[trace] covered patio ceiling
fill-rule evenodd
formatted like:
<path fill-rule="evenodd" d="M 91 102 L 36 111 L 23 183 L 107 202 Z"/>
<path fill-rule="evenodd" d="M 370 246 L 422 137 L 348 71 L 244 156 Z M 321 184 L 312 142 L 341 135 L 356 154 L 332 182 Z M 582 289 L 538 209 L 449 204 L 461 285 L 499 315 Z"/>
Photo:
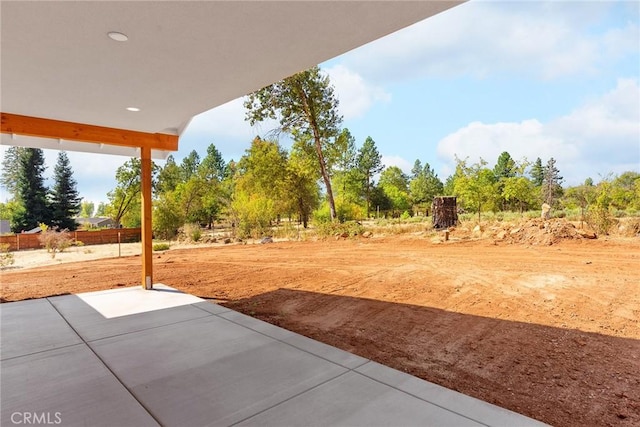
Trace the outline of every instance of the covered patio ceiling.
<path fill-rule="evenodd" d="M 1 108 L 3 113 L 155 134 L 180 135 L 194 116 L 452 7 L 461 2 L 451 1 L 386 1 L 88 1 L 70 2 L 48 1 L 1 1 Z M 3 125 L 3 144 L 19 145 L 136 155 L 135 150 L 93 144 L 86 146 L 71 143 L 63 136 L 52 135 L 48 140 L 24 138 L 17 135 L 26 133 L 8 129 Z M 111 32 L 123 33 L 129 40 L 117 41 L 107 36 Z M 170 150 L 154 149 L 153 157 L 165 157 Z M 140 111 L 128 111 L 131 106 Z"/>
<path fill-rule="evenodd" d="M 163 158 L 178 149 L 179 137 L 194 116 L 452 7 L 461 1 L 169 1 L 4 1 L 0 3 L 1 35 L 1 122 L 2 144 L 137 156 L 141 159 L 142 286 L 146 289 L 152 289 L 152 225 L 151 158 Z"/>

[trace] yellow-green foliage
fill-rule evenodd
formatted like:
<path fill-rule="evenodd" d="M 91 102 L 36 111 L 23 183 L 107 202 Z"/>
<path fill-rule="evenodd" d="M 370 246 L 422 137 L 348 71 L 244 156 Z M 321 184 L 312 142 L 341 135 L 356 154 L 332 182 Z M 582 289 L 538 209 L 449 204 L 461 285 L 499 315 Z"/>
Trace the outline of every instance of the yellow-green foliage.
<path fill-rule="evenodd" d="M 202 231 L 200 225 L 196 223 L 192 223 L 188 224 L 184 224 L 184 234 L 193 242 L 199 242 L 202 236 Z"/>
<path fill-rule="evenodd" d="M 360 235 L 366 230 L 359 222 L 353 221 L 348 221 L 343 223 L 333 222 L 324 222 L 316 224 L 316 231 L 319 237 L 324 237 L 346 234 L 351 237 L 353 236 Z"/>
<path fill-rule="evenodd" d="M 13 253 L 12 254 L 9 250 L 10 246 L 9 244 L 0 244 L 0 268 L 3 268 L 8 266 L 14 264 L 15 261 Z"/>
<path fill-rule="evenodd" d="M 234 215 L 237 220 L 237 230 L 239 237 L 245 238 L 250 237 L 259 238 L 269 232 L 271 223 L 275 216 L 274 202 L 270 198 L 255 194 L 251 195 L 243 192 L 238 192 L 236 198 L 232 203 L 232 210 Z"/>
<path fill-rule="evenodd" d="M 153 251 L 165 251 L 170 249 L 170 245 L 167 243 L 156 243 L 154 244 L 153 245 Z"/>

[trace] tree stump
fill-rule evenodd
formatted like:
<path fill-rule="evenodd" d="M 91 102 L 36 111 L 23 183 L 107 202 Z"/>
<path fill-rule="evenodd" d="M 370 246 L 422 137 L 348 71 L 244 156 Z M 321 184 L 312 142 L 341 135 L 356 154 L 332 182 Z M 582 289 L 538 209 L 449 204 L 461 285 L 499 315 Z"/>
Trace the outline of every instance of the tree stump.
<path fill-rule="evenodd" d="M 457 202 L 456 197 L 434 197 L 432 204 L 432 209 L 433 225 L 435 229 L 441 229 L 451 227 L 457 225 L 458 221 L 457 208 Z"/>

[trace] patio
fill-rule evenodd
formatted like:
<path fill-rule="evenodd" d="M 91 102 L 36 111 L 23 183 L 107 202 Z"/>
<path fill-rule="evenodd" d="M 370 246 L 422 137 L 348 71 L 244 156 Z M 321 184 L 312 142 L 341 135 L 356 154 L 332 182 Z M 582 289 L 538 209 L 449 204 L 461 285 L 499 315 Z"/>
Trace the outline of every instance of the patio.
<path fill-rule="evenodd" d="M 468 425 L 523 426 L 544 425 L 537 421 L 447 389 L 165 286 L 156 284 L 151 291 L 138 287 L 7 303 L 0 306 L 1 325 L 2 425 L 26 424 L 35 420 L 59 425 L 126 426 L 162 425 L 171 426 L 242 425 L 293 426 L 378 425 L 411 426 L 417 425 L 458 426 Z"/>

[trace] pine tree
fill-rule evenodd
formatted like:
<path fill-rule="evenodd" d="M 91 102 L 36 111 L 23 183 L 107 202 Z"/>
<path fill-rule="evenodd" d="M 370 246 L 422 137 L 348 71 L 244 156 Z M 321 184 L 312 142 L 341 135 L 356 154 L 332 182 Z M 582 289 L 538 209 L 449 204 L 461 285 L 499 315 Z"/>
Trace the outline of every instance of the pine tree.
<path fill-rule="evenodd" d="M 225 169 L 226 166 L 221 154 L 215 146 L 214 144 L 210 144 L 207 149 L 207 154 L 198 167 L 198 171 L 202 177 L 207 181 L 223 181 Z"/>
<path fill-rule="evenodd" d="M 0 183 L 7 191 L 14 199 L 18 197 L 18 182 L 20 174 L 20 157 L 27 148 L 21 147 L 11 146 L 5 152 L 2 163 L 2 174 Z"/>
<path fill-rule="evenodd" d="M 35 228 L 41 223 L 50 224 L 51 220 L 50 210 L 47 199 L 47 189 L 44 184 L 43 174 L 46 168 L 44 164 L 44 155 L 41 149 L 26 148 L 19 156 L 18 161 L 16 188 L 17 197 L 22 204 L 24 208 L 16 211 L 12 220 L 12 231 L 17 232 L 26 231 Z"/>
<path fill-rule="evenodd" d="M 198 154 L 194 149 L 182 160 L 180 167 L 183 182 L 187 182 L 192 176 L 196 174 L 200 165 L 200 158 Z"/>
<path fill-rule="evenodd" d="M 494 173 L 497 179 L 514 177 L 516 174 L 516 166 L 515 162 L 512 158 L 509 153 L 505 151 L 501 153 L 494 168 Z"/>
<path fill-rule="evenodd" d="M 54 185 L 51 197 L 52 225 L 58 226 L 60 230 L 67 229 L 71 231 L 75 230 L 78 225 L 74 218 L 81 211 L 81 198 L 78 193 L 77 188 L 77 184 L 73 177 L 73 172 L 67 154 L 63 151 L 58 152 L 57 162 L 54 171 Z"/>
<path fill-rule="evenodd" d="M 384 169 L 384 165 L 382 163 L 382 157 L 379 153 L 375 144 L 375 142 L 371 137 L 367 137 L 363 145 L 359 151 L 356 161 L 357 167 L 364 177 L 364 188 L 367 204 L 367 217 L 369 217 L 371 197 L 371 189 L 373 186 L 372 179 L 374 175 L 380 172 Z"/>
<path fill-rule="evenodd" d="M 548 161 L 544 171 L 542 187 L 542 195 L 544 202 L 550 206 L 554 206 L 554 204 L 562 194 L 563 191 L 560 183 L 563 181 L 563 177 L 559 175 L 559 170 L 555 167 L 556 161 L 552 156 Z"/>
<path fill-rule="evenodd" d="M 532 181 L 536 187 L 540 187 L 543 183 L 545 170 L 541 159 L 538 157 L 532 167 L 530 174 Z"/>

